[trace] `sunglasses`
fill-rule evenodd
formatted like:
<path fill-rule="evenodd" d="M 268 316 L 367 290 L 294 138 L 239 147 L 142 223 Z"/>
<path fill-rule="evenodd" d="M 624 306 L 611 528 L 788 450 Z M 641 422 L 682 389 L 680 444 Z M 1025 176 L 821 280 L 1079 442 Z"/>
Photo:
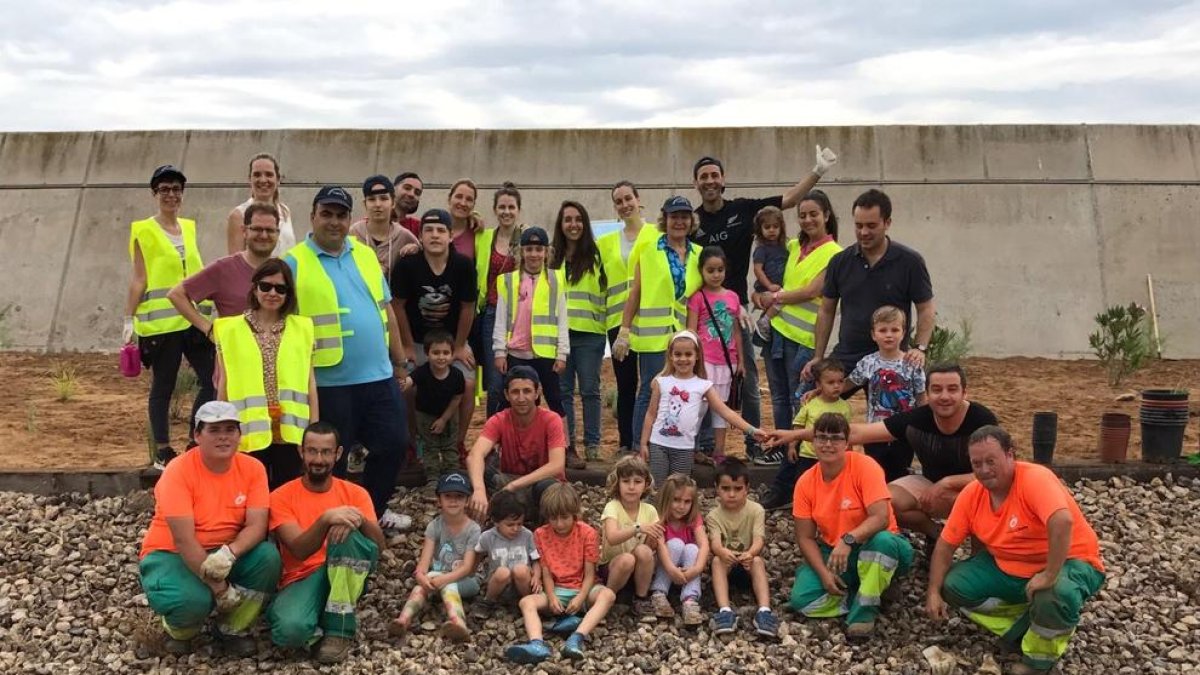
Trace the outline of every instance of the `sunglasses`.
<path fill-rule="evenodd" d="M 260 292 L 266 293 L 273 290 L 280 295 L 286 295 L 289 291 L 289 287 L 285 284 L 276 284 L 263 281 L 257 282 L 257 287 Z"/>

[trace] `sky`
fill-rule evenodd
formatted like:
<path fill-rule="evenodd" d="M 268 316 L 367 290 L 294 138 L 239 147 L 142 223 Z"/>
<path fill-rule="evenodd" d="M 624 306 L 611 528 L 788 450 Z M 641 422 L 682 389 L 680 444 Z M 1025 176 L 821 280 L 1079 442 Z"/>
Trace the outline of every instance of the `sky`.
<path fill-rule="evenodd" d="M 401 129 L 857 125 L 909 123 L 1195 123 L 1200 110 L 1200 0 L 1025 0 L 802 3 L 766 0 L 590 0 L 454 0 L 383 2 L 288 0 L 23 0 L 0 0 L 0 131 L 34 131 L 188 128 L 395 128 Z"/>

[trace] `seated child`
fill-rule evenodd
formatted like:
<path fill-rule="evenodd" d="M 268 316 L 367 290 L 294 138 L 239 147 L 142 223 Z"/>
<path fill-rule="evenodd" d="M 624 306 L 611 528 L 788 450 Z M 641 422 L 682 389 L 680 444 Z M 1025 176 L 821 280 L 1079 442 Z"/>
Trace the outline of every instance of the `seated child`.
<path fill-rule="evenodd" d="M 601 551 L 599 562 L 601 569 L 607 572 L 606 586 L 615 593 L 624 588 L 632 577 L 634 584 L 634 597 L 633 610 L 636 616 L 650 616 L 653 611 L 649 598 L 649 589 L 655 569 L 655 555 L 662 537 L 662 529 L 657 511 L 653 505 L 642 501 L 650 491 L 652 484 L 649 467 L 637 456 L 626 456 L 617 461 L 607 478 L 607 492 L 610 500 L 605 506 L 601 516 Z"/>
<path fill-rule="evenodd" d="M 657 570 L 651 585 L 652 594 L 651 599 L 655 615 L 661 618 L 672 618 L 675 613 L 666 595 L 672 583 L 681 586 L 680 596 L 684 626 L 697 626 L 703 621 L 699 604 L 701 575 L 707 565 L 709 552 L 709 541 L 699 509 L 699 497 L 696 482 L 691 478 L 678 473 L 668 477 L 661 489 L 659 505 L 664 533 L 659 545 Z"/>
<path fill-rule="evenodd" d="M 517 494 L 509 491 L 500 491 L 495 494 L 488 504 L 488 515 L 494 526 L 481 535 L 475 547 L 475 552 L 488 562 L 480 584 L 485 589 L 484 596 L 473 603 L 472 617 L 481 621 L 488 619 L 504 595 L 518 599 L 541 590 L 541 567 L 532 532 L 524 526 L 526 507 Z"/>
<path fill-rule="evenodd" d="M 580 520 L 581 505 L 579 496 L 569 483 L 556 483 L 545 491 L 541 503 L 542 514 L 548 523 L 536 529 L 534 536 L 541 559 L 543 592 L 523 597 L 519 604 L 529 638 L 527 643 L 510 646 L 505 653 L 508 660 L 523 664 L 537 664 L 550 656 L 550 650 L 544 640 L 539 612 L 545 612 L 557 618 L 550 631 L 571 634 L 560 651 L 565 657 L 576 660 L 584 658 L 584 641 L 593 628 L 603 619 L 615 601 L 615 594 L 605 586 L 594 583 L 599 550 L 597 532 Z M 577 615 L 590 605 L 582 619 Z"/>
<path fill-rule="evenodd" d="M 758 503 L 748 500 L 749 478 L 746 465 L 735 458 L 729 458 L 717 470 L 717 493 L 718 505 L 706 517 L 713 554 L 711 573 L 713 587 L 719 609 L 713 619 L 714 634 L 730 634 L 736 629 L 738 621 L 737 613 L 731 608 L 729 588 L 732 583 L 742 587 L 751 586 L 758 608 L 752 620 L 753 629 L 760 636 L 775 638 L 778 634 L 778 619 L 771 610 L 768 573 L 761 553 L 765 545 L 765 510 Z"/>

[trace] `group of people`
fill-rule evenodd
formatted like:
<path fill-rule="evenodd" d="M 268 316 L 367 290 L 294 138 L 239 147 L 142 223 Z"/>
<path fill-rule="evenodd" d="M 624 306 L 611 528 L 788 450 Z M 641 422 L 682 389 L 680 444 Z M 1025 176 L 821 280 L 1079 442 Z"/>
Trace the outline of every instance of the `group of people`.
<path fill-rule="evenodd" d="M 135 340 L 152 375 L 148 414 L 161 468 L 155 516 L 143 546 L 141 569 L 151 607 L 164 618 L 169 649 L 184 652 L 215 607 L 214 636 L 237 653 L 253 648 L 245 633 L 267 603 L 272 637 L 280 646 L 317 646 L 318 660 L 344 659 L 355 633 L 354 605 L 385 546 L 383 531 L 410 528 L 412 518 L 387 508 L 413 435 L 442 512 L 426 530 L 412 594 L 391 630 L 403 635 L 430 595 L 439 594 L 448 613 L 444 636 L 469 637 L 462 600 L 481 593 L 471 613 L 483 619 L 505 600 L 516 600 L 531 640 L 506 651 L 515 662 L 534 663 L 548 656 L 539 614 L 555 617 L 549 630 L 569 635 L 562 653 L 581 659 L 586 637 L 625 586 L 632 586 L 635 612 L 666 618 L 675 615 L 666 592 L 678 584 L 684 625 L 700 624 L 700 574 L 708 570 L 718 606 L 711 623 L 718 634 L 737 629 L 729 585 L 746 585 L 755 597 L 752 629 L 767 638 L 777 631 L 763 558 L 765 510 L 792 507 L 803 564 L 796 575 L 789 606 L 810 617 L 848 616 L 847 637 L 869 639 L 885 590 L 912 566 L 913 549 L 899 527 L 927 536 L 931 567 L 927 610 L 937 619 L 949 603 L 1023 650 L 1025 668 L 1043 671 L 1061 657 L 1084 602 L 1104 579 L 1095 536 L 1054 474 L 1015 460 L 1011 440 L 984 406 L 966 400 L 966 375 L 958 366 L 924 364 L 933 325 L 933 289 L 921 255 L 890 239 L 891 201 L 879 190 L 866 190 L 853 204 L 856 243 L 843 251 L 831 202 L 815 185 L 837 157 L 818 145 L 814 169 L 781 197 L 725 200 L 725 166 L 708 156 L 692 167 L 700 206 L 679 195 L 665 200 L 655 225 L 644 220 L 636 186 L 623 180 L 610 193 L 622 228 L 597 238 L 582 203 L 563 201 L 552 231 L 520 224 L 521 193 L 508 183 L 493 195 L 497 227 L 484 227 L 471 180 L 454 183 L 446 207 L 417 212 L 424 187 L 416 173 L 369 177 L 361 186 L 367 217 L 352 224 L 353 199 L 343 187 L 325 186 L 313 198 L 310 235 L 296 244 L 290 209 L 279 201 L 280 165 L 265 153 L 250 160 L 251 197 L 228 216 L 229 255 L 202 267 L 193 221 L 179 216 L 187 178 L 176 166 L 158 167 L 149 181 L 159 212 L 131 225 L 131 277 L 124 340 Z M 607 341 L 617 382 L 618 457 L 599 534 L 585 522 L 564 471 L 599 456 L 599 374 Z M 189 451 L 178 456 L 170 446 L 167 409 L 183 356 L 199 379 Z M 728 426 L 746 433 L 749 461 L 780 467 L 761 504 L 751 499 L 745 463 L 722 452 Z M 695 461 L 717 463 L 717 508 L 702 520 L 691 472 Z M 766 366 L 776 430 L 760 427 L 755 344 Z M 487 421 L 468 451 L 466 436 L 479 389 L 486 393 Z M 851 425 L 847 397 L 866 387 L 869 423 Z M 345 480 L 350 454 L 365 452 L 361 489 Z M 976 542 L 970 568 L 950 560 L 968 535 Z M 801 232 L 788 238 L 782 209 L 798 210 Z M 582 444 L 576 446 L 575 382 L 583 404 Z M 839 307 L 842 319 L 837 346 L 825 357 Z M 659 486 L 658 510 L 647 502 Z M 923 472 L 909 473 L 915 455 Z"/>

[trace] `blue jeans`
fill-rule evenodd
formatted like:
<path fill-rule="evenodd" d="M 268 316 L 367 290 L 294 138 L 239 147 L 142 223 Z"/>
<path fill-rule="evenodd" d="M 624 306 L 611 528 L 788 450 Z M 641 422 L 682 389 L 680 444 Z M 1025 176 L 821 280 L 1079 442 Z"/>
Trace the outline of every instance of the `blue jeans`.
<path fill-rule="evenodd" d="M 651 396 L 653 379 L 661 373 L 666 361 L 666 351 L 659 352 L 637 352 L 639 371 L 639 387 L 634 409 L 632 423 L 632 449 L 640 450 L 643 427 Z"/>
<path fill-rule="evenodd" d="M 742 371 L 744 375 L 741 397 L 741 409 L 739 414 L 748 423 L 755 427 L 761 427 L 761 398 L 758 385 L 758 373 L 751 341 L 751 331 L 742 328 Z M 696 441 L 696 448 L 711 454 L 715 444 L 710 412 L 703 417 Z M 757 449 L 757 443 L 747 436 L 747 450 Z"/>
<path fill-rule="evenodd" d="M 477 317 L 475 325 L 479 331 L 479 341 L 482 347 L 481 354 L 477 360 L 482 369 L 482 389 L 487 398 L 486 409 L 489 418 L 498 411 L 501 401 L 503 401 L 502 378 L 494 363 L 495 356 L 492 344 L 492 336 L 494 328 L 496 307 L 488 304 Z"/>
<path fill-rule="evenodd" d="M 351 448 L 360 443 L 368 450 L 362 481 L 363 486 L 371 496 L 376 514 L 382 516 L 395 489 L 398 473 L 403 464 L 408 445 L 406 407 L 397 382 L 394 378 L 355 385 L 318 387 L 321 419 L 337 427 L 342 448 Z M 347 453 L 343 453 L 335 466 L 335 477 L 346 478 Z"/>
<path fill-rule="evenodd" d="M 763 354 L 769 386 L 773 412 L 774 429 L 789 429 L 798 407 L 797 396 L 811 387 L 811 383 L 801 382 L 800 372 L 805 364 L 812 358 L 814 351 L 781 335 L 778 331 L 773 331 L 771 344 L 763 349 Z"/>
<path fill-rule="evenodd" d="M 564 373 L 560 376 L 561 402 L 565 415 L 568 447 L 573 447 L 575 439 L 574 395 L 576 378 L 578 378 L 583 410 L 583 441 L 585 447 L 599 447 L 601 436 L 601 410 L 600 369 L 607 335 L 571 330 L 569 334 L 570 352 Z"/>

